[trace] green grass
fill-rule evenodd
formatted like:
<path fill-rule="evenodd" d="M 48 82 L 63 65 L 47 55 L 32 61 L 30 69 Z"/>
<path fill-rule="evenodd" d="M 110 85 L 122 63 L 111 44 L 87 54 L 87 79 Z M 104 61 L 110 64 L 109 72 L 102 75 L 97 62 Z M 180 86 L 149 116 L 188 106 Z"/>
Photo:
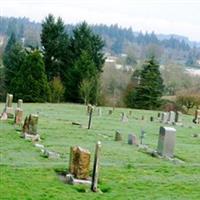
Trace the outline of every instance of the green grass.
<path fill-rule="evenodd" d="M 200 138 L 195 138 L 191 136 L 195 133 L 200 133 L 200 126 L 192 123 L 192 116 L 183 116 L 184 127 L 178 127 L 177 125 L 175 155 L 186 162 L 183 164 L 174 164 L 169 161 L 151 157 L 144 153 L 138 151 L 136 147 L 127 144 L 127 135 L 134 132 L 138 137 L 142 128 L 146 130 L 145 143 L 152 148 L 156 148 L 158 138 L 159 128 L 162 124 L 158 122 L 150 122 L 150 116 L 157 117 L 157 112 L 140 110 L 133 110 L 133 111 L 128 123 L 121 123 L 119 114 L 123 111 L 128 113 L 129 109 L 116 108 L 113 115 L 108 115 L 109 108 L 102 108 L 102 117 L 97 116 L 94 112 L 91 130 L 72 125 L 71 121 L 77 121 L 87 126 L 88 118 L 85 107 L 81 105 L 67 104 L 24 104 L 23 107 L 26 115 L 39 112 L 39 124 L 38 128 L 42 139 L 41 143 L 46 147 L 61 154 L 61 158 L 55 160 L 42 157 L 40 151 L 31 143 L 20 138 L 20 133 L 13 125 L 12 120 L 4 121 L 0 121 L 0 199 L 21 200 L 41 200 L 50 199 L 63 200 L 67 199 L 71 200 L 80 199 L 109 199 L 130 200 L 135 199 L 184 200 L 200 199 Z M 65 184 L 56 176 L 56 171 L 67 170 L 68 167 L 70 146 L 78 145 L 91 151 L 93 160 L 95 144 L 99 139 L 102 143 L 100 166 L 100 175 L 99 186 L 103 193 L 92 193 L 88 186 L 73 186 Z M 115 130 L 120 130 L 123 134 L 123 142 L 114 142 Z M 143 114 L 146 120 L 136 120 L 135 117 L 140 119 Z M 0 110 L 3 110 L 3 104 L 0 104 Z"/>

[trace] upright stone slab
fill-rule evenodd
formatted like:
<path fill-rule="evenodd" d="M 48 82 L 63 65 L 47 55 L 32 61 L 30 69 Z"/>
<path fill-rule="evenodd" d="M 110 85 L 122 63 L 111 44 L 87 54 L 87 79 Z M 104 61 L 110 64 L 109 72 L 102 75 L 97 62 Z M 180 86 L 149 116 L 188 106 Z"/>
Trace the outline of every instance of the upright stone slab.
<path fill-rule="evenodd" d="M 174 111 L 170 111 L 169 114 L 169 118 L 168 123 L 171 124 L 175 124 L 175 112 Z"/>
<path fill-rule="evenodd" d="M 39 133 L 37 133 L 38 119 L 39 118 L 38 115 L 34 114 L 31 114 L 29 117 L 29 123 L 28 121 L 29 125 L 29 132 L 28 133 L 33 135 L 37 135 Z"/>
<path fill-rule="evenodd" d="M 150 118 L 151 123 L 152 122 L 154 121 L 154 117 L 152 115 Z"/>
<path fill-rule="evenodd" d="M 175 123 L 178 125 L 182 125 L 182 113 L 178 111 L 175 113 Z"/>
<path fill-rule="evenodd" d="M 115 141 L 122 141 L 122 136 L 120 132 L 118 131 L 116 131 L 115 134 Z"/>
<path fill-rule="evenodd" d="M 133 145 L 138 145 L 138 143 L 137 138 L 135 134 L 129 134 L 128 137 L 128 144 Z"/>
<path fill-rule="evenodd" d="M 14 111 L 12 105 L 13 99 L 13 95 L 11 94 L 7 94 L 6 102 L 5 111 L 7 114 L 8 118 L 14 118 Z"/>
<path fill-rule="evenodd" d="M 162 114 L 162 123 L 165 123 L 165 125 L 168 121 L 168 116 L 169 114 L 165 112 L 163 113 Z"/>
<path fill-rule="evenodd" d="M 108 113 L 110 116 L 113 112 L 113 110 L 109 110 Z"/>
<path fill-rule="evenodd" d="M 98 190 L 98 185 L 99 169 L 99 159 L 100 155 L 101 143 L 99 140 L 96 145 L 94 160 L 93 168 L 92 179 L 91 189 L 93 192 L 97 192 Z"/>
<path fill-rule="evenodd" d="M 88 123 L 88 129 L 92 128 L 91 127 L 92 119 L 93 109 L 94 109 L 92 105 L 90 108 L 89 118 Z"/>
<path fill-rule="evenodd" d="M 160 127 L 160 131 L 159 136 L 157 150 L 158 153 L 163 156 L 172 157 L 174 156 L 174 151 L 176 139 L 176 129 L 171 127 Z"/>
<path fill-rule="evenodd" d="M 80 147 L 71 147 L 70 152 L 69 170 L 70 173 L 74 175 L 75 178 L 82 179 L 87 179 L 89 178 L 89 174 L 90 160 L 91 155 L 89 151 Z"/>
<path fill-rule="evenodd" d="M 15 111 L 15 118 L 14 123 L 18 125 L 21 125 L 22 123 L 23 114 L 23 110 L 19 108 L 18 107 Z"/>
<path fill-rule="evenodd" d="M 24 121 L 23 127 L 22 131 L 24 135 L 25 134 L 29 133 L 29 118 L 27 115 Z"/>
<path fill-rule="evenodd" d="M 195 113 L 195 118 L 194 121 L 195 119 L 195 123 L 200 124 L 200 110 L 196 110 Z"/>
<path fill-rule="evenodd" d="M 23 100 L 22 99 L 18 99 L 17 108 L 23 109 L 22 108 Z"/>
<path fill-rule="evenodd" d="M 124 122 L 128 122 L 128 119 L 125 113 L 123 111 L 121 114 L 121 121 Z"/>

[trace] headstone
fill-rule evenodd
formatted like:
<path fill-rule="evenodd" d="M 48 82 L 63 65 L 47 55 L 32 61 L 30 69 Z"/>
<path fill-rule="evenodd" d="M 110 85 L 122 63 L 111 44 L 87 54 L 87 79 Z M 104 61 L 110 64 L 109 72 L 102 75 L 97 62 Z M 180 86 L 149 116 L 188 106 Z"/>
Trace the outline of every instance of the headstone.
<path fill-rule="evenodd" d="M 90 160 L 90 156 L 91 156 L 89 151 L 80 147 L 71 147 L 70 152 L 69 172 L 74 175 L 75 178 L 82 179 L 88 179 L 89 175 Z"/>
<path fill-rule="evenodd" d="M 95 153 L 94 162 L 93 169 L 92 180 L 91 189 L 93 192 L 97 192 L 98 190 L 98 185 L 99 169 L 99 159 L 101 146 L 101 142 L 99 140 L 96 145 Z"/>
<path fill-rule="evenodd" d="M 88 129 L 92 128 L 91 127 L 92 117 L 93 111 L 93 107 L 91 105 L 89 116 L 88 125 Z"/>
<path fill-rule="evenodd" d="M 153 116 L 151 116 L 150 119 L 151 122 L 155 121 L 154 120 Z"/>
<path fill-rule="evenodd" d="M 18 107 L 15 111 L 15 118 L 14 123 L 18 125 L 21 125 L 22 123 L 23 114 L 23 110 L 19 108 Z"/>
<path fill-rule="evenodd" d="M 167 123 L 168 119 L 168 113 L 164 112 L 161 114 L 161 123 Z"/>
<path fill-rule="evenodd" d="M 138 145 L 138 143 L 137 138 L 135 134 L 129 134 L 128 137 L 128 144 L 133 145 Z"/>
<path fill-rule="evenodd" d="M 195 112 L 195 116 L 194 121 L 196 124 L 200 124 L 200 110 L 197 109 Z"/>
<path fill-rule="evenodd" d="M 26 118 L 25 118 L 22 131 L 23 133 L 24 134 L 29 132 L 29 119 L 26 115 Z"/>
<path fill-rule="evenodd" d="M 87 113 L 89 116 L 90 113 L 90 109 L 91 111 L 92 106 L 93 105 L 89 104 L 87 106 Z"/>
<path fill-rule="evenodd" d="M 122 141 L 122 136 L 120 132 L 118 131 L 116 131 L 115 134 L 115 141 Z"/>
<path fill-rule="evenodd" d="M 174 155 L 174 151 L 176 135 L 176 129 L 171 127 L 160 127 L 159 139 L 158 142 L 157 151 L 160 155 L 169 157 L 173 157 Z"/>
<path fill-rule="evenodd" d="M 123 112 L 122 111 L 121 117 L 121 121 L 124 122 L 128 122 L 128 119 L 125 113 Z"/>
<path fill-rule="evenodd" d="M 161 116 L 160 111 L 157 116 L 159 119 Z"/>
<path fill-rule="evenodd" d="M 23 109 L 22 108 L 23 100 L 22 99 L 18 99 L 17 108 Z"/>
<path fill-rule="evenodd" d="M 129 116 L 133 115 L 132 114 L 132 110 L 129 110 Z"/>
<path fill-rule="evenodd" d="M 143 141 L 145 136 L 145 132 L 144 129 L 141 129 L 140 142 L 141 145 L 143 145 Z"/>
<path fill-rule="evenodd" d="M 144 116 L 143 117 L 142 115 L 141 120 L 144 120 Z"/>
<path fill-rule="evenodd" d="M 29 129 L 28 133 L 33 135 L 37 135 L 39 133 L 37 133 L 38 119 L 38 115 L 34 114 L 31 114 L 29 117 Z"/>
<path fill-rule="evenodd" d="M 6 112 L 3 112 L 1 116 L 1 119 L 2 121 L 7 120 L 8 117 Z"/>
<path fill-rule="evenodd" d="M 175 123 L 178 125 L 182 125 L 182 113 L 178 111 L 175 113 Z"/>
<path fill-rule="evenodd" d="M 170 124 L 174 124 L 175 122 L 175 112 L 174 111 L 170 111 L 169 114 L 168 123 Z"/>
<path fill-rule="evenodd" d="M 5 111 L 7 114 L 8 118 L 14 118 L 14 114 L 13 107 L 12 108 L 13 95 L 11 94 L 7 94 L 6 103 L 5 107 Z"/>

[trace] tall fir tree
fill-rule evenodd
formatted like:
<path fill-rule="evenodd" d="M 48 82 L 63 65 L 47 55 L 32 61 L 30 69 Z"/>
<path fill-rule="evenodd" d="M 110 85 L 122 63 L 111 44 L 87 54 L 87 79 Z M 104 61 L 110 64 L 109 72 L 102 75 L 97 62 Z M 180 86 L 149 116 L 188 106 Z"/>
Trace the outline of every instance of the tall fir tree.
<path fill-rule="evenodd" d="M 81 84 L 83 80 L 90 80 L 91 78 L 97 82 L 98 82 L 99 75 L 102 71 L 102 68 L 105 60 L 102 50 L 104 46 L 104 42 L 102 40 L 98 35 L 93 33 L 91 29 L 85 21 L 73 30 L 73 35 L 71 39 L 70 45 L 70 49 L 72 54 L 70 68 L 67 74 L 66 89 L 65 97 L 68 101 L 77 102 L 82 102 L 79 89 Z M 97 84 L 94 84 L 92 95 L 94 96 L 90 98 L 93 104 L 96 100 L 96 96 Z"/>
<path fill-rule="evenodd" d="M 11 85 L 12 80 L 14 79 L 16 75 L 19 71 L 21 66 L 24 62 L 26 55 L 26 54 L 22 46 L 19 42 L 17 42 L 14 34 L 11 34 L 11 36 L 8 42 L 3 56 L 3 60 L 5 77 L 5 83 L 7 92 L 14 93 L 14 90 L 13 85 Z"/>
<path fill-rule="evenodd" d="M 129 106 L 134 108 L 145 109 L 154 109 L 158 108 L 161 104 L 161 99 L 164 88 L 163 81 L 161 74 L 159 70 L 159 66 L 156 61 L 154 57 L 152 57 L 144 63 L 143 68 L 140 73 L 140 74 L 136 76 L 138 78 L 137 83 L 136 85 L 128 96 L 129 100 Z"/>
<path fill-rule="evenodd" d="M 65 74 L 67 70 L 69 58 L 70 58 L 69 53 L 69 39 L 67 34 L 65 31 L 65 27 L 63 22 L 61 18 L 59 18 L 56 20 L 54 16 L 50 14 L 45 18 L 45 19 L 42 24 L 41 42 L 43 47 L 44 55 L 45 70 L 46 70 L 48 81 L 52 80 L 56 77 L 60 77 L 63 82 L 65 78 Z"/>
<path fill-rule="evenodd" d="M 33 50 L 35 51 L 28 52 L 25 61 L 21 67 L 16 77 L 12 80 L 11 84 L 15 89 L 15 98 L 21 98 L 26 102 L 47 102 L 49 99 L 50 95 L 50 91 L 45 72 L 45 68 L 43 60 L 41 53 L 37 50 Z"/>

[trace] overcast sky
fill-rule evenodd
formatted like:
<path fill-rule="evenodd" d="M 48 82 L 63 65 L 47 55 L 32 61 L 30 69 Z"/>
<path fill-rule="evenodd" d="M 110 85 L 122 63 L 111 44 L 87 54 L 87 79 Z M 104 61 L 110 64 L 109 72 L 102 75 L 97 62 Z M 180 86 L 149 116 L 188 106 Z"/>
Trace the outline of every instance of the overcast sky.
<path fill-rule="evenodd" d="M 189 37 L 192 40 L 200 41 L 200 0 L 0 0 L 0 16 L 12 16 L 21 17 L 26 16 L 32 20 L 41 22 L 48 13 L 52 13 L 56 16 L 61 16 L 66 23 L 76 23 L 85 20 L 89 23 L 95 24 L 96 23 L 112 24 L 117 23 L 123 27 L 132 27 L 134 31 L 149 31 L 147 32 L 156 31 L 154 33 L 177 34 Z"/>

